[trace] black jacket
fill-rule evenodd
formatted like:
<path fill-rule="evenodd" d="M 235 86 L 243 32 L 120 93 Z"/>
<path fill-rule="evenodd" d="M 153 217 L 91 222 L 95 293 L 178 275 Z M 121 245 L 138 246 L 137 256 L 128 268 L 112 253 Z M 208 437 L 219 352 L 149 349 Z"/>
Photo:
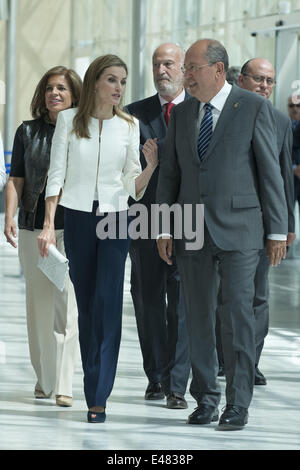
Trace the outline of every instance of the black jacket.
<path fill-rule="evenodd" d="M 45 188 L 50 161 L 50 155 L 52 139 L 55 130 L 55 126 L 41 118 L 33 120 L 25 121 L 21 124 L 22 132 L 22 137 L 24 148 L 24 185 L 20 203 L 20 207 L 18 220 L 18 224 L 20 229 L 34 230 L 35 217 L 39 198 Z"/>

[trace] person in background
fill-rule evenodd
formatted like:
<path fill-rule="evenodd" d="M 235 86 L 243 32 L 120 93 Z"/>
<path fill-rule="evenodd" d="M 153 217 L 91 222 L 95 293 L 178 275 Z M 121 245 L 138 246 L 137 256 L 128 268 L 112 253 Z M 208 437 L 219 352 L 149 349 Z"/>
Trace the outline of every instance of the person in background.
<path fill-rule="evenodd" d="M 3 190 L 7 180 L 5 164 L 3 144 L 1 134 L 0 132 L 0 191 Z"/>
<path fill-rule="evenodd" d="M 288 113 L 292 123 L 293 133 L 293 149 L 292 158 L 293 162 L 294 184 L 294 203 L 298 202 L 300 208 L 300 141 L 298 137 L 300 133 L 300 95 L 293 95 L 288 97 Z"/>
<path fill-rule="evenodd" d="M 59 291 L 37 267 L 39 254 L 37 243 L 37 238 L 42 231 L 45 211 L 45 190 L 50 160 L 50 148 L 59 112 L 78 104 L 82 86 L 81 79 L 74 70 L 61 66 L 56 66 L 47 71 L 40 80 L 35 90 L 31 104 L 31 112 L 33 120 L 24 121 L 17 129 L 14 141 L 11 164 L 11 169 L 6 192 L 5 233 L 7 240 L 13 247 L 17 247 L 16 241 L 17 231 L 14 217 L 19 204 L 18 225 L 19 229 L 18 242 L 19 257 L 26 284 L 26 304 L 27 322 L 30 357 L 37 379 L 34 391 L 35 397 L 39 399 L 48 398 L 55 393 L 57 406 L 72 406 L 72 382 L 74 369 L 79 355 L 77 309 L 73 286 L 68 276 L 63 292 Z M 58 251 L 64 254 L 64 211 L 62 206 L 57 212 L 54 224 L 55 229 L 53 233 Z"/>
<path fill-rule="evenodd" d="M 266 253 L 266 247 L 260 251 L 260 255 L 255 277 L 255 294 L 253 304 L 253 309 L 255 321 L 256 354 L 255 369 L 255 385 L 266 385 L 267 381 L 264 375 L 258 367 L 259 362 L 269 327 L 269 284 L 268 280 L 269 268 L 269 260 Z M 285 194 L 288 213 L 288 229 L 287 246 L 291 245 L 295 238 L 294 204 L 293 199 L 294 195 L 292 165 L 292 127 L 290 121 L 286 115 L 273 107 L 276 121 L 276 126 L 277 144 L 282 177 L 283 177 Z M 255 93 L 269 100 L 275 84 L 275 71 L 273 66 L 267 59 L 261 58 L 254 58 L 247 61 L 242 67 L 241 72 L 238 78 L 238 86 L 244 89 Z M 219 376 L 225 374 L 222 368 L 223 358 L 221 336 L 220 330 L 216 328 L 217 340 L 217 347 L 219 362 Z M 218 299 L 217 318 L 217 322 L 219 322 L 219 317 L 218 312 L 221 307 L 220 299 Z"/>
<path fill-rule="evenodd" d="M 300 96 L 298 95 L 292 95 L 288 97 L 288 101 L 287 108 L 289 116 L 292 122 L 292 125 L 293 129 L 299 124 L 300 120 Z"/>
<path fill-rule="evenodd" d="M 55 131 L 51 153 L 51 162 L 46 192 L 46 211 L 43 231 L 38 240 L 41 257 L 47 256 L 50 243 L 55 245 L 54 227 L 55 213 L 61 206 L 65 207 L 65 246 L 70 265 L 70 274 L 75 288 L 79 319 L 79 337 L 84 377 L 84 390 L 88 409 L 87 418 L 90 423 L 104 422 L 106 418 L 106 402 L 112 390 L 116 372 L 121 335 L 124 271 L 130 240 L 127 233 L 128 217 L 128 195 L 137 200 L 141 197 L 157 165 L 157 158 L 147 146 L 144 151 L 147 164 L 142 173 L 139 158 L 139 122 L 121 109 L 121 100 L 125 92 L 127 77 L 127 66 L 119 57 L 109 54 L 97 58 L 91 63 L 84 77 L 83 89 L 78 109 L 71 109 L 60 113 Z"/>
<path fill-rule="evenodd" d="M 233 84 L 237 84 L 241 69 L 239 66 L 233 66 L 229 67 L 227 72 L 226 73 L 226 79 L 228 83 Z"/>
<path fill-rule="evenodd" d="M 260 256 L 255 277 L 255 293 L 253 307 L 255 322 L 256 351 L 255 374 L 255 385 L 266 385 L 266 379 L 258 367 L 259 362 L 263 348 L 265 338 L 268 332 L 269 324 L 269 284 L 268 279 L 270 263 L 266 252 L 266 248 L 260 251 Z M 288 225 L 287 246 L 291 246 L 295 238 L 295 234 L 294 205 L 293 200 L 294 194 L 292 164 L 292 127 L 290 121 L 286 115 L 277 109 L 273 107 L 276 123 L 276 127 L 277 143 L 281 173 L 283 179 L 287 210 L 288 212 Z M 246 62 L 243 66 L 238 81 L 238 85 L 242 88 L 258 94 L 269 100 L 275 85 L 275 71 L 273 66 L 267 59 L 261 58 L 254 58 Z"/>
<path fill-rule="evenodd" d="M 131 268 L 131 293 L 133 301 L 142 356 L 144 370 L 149 382 L 145 394 L 145 400 L 158 400 L 167 397 L 167 408 L 172 409 L 180 409 L 187 408 L 187 403 L 184 397 L 189 376 L 190 366 L 186 321 L 178 271 L 175 260 L 172 266 L 166 265 L 158 254 L 155 239 L 144 239 L 132 240 L 130 248 Z M 184 52 L 180 46 L 172 43 L 165 43 L 157 47 L 153 54 L 152 62 L 154 83 L 158 93 L 150 97 L 131 104 L 127 106 L 128 111 L 140 120 L 140 159 L 142 167 L 145 167 L 144 147 L 149 145 L 160 161 L 164 156 L 163 147 L 172 108 L 179 103 L 190 97 L 183 87 L 183 78 L 182 67 L 184 59 Z M 148 227 L 151 228 L 151 205 L 155 203 L 156 190 L 159 171 L 158 166 L 140 202 L 146 206 L 149 214 Z"/>

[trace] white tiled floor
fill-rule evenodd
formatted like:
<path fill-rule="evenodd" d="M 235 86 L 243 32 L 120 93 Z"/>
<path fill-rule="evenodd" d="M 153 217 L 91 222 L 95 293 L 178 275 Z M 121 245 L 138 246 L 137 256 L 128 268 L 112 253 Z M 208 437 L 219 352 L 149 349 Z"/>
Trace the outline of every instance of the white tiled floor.
<path fill-rule="evenodd" d="M 188 426 L 185 419 L 195 406 L 193 399 L 187 394 L 189 410 L 170 410 L 165 407 L 165 401 L 145 403 L 143 396 L 147 382 L 142 369 L 142 364 L 129 288 L 129 262 L 127 268 L 125 284 L 123 334 L 117 376 L 113 392 L 108 403 L 106 424 L 93 425 L 86 423 L 86 407 L 82 390 L 82 375 L 79 363 L 74 380 L 74 406 L 68 409 L 56 407 L 54 400 L 34 400 L 33 393 L 35 379 L 29 358 L 26 331 L 24 282 L 21 276 L 16 252 L 12 247 L 1 245 L 0 250 L 0 449 L 56 449 L 157 450 L 197 450 L 286 449 L 300 449 L 300 311 L 300 261 L 291 259 L 271 272 L 271 328 L 266 343 L 260 367 L 268 380 L 268 386 L 255 387 L 248 426 L 243 431 L 227 432 L 216 431 L 216 425 L 200 426 Z"/>

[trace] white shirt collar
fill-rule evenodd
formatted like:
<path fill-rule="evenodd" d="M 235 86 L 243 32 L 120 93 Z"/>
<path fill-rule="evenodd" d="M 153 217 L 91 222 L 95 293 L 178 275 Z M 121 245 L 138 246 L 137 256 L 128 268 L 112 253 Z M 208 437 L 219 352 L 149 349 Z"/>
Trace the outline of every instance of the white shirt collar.
<path fill-rule="evenodd" d="M 225 79 L 225 82 L 223 86 L 219 92 L 211 99 L 210 104 L 216 109 L 220 112 L 221 112 L 230 93 L 232 88 L 232 84 L 231 86 Z M 201 102 L 200 108 L 200 112 L 205 104 Z"/>
<path fill-rule="evenodd" d="M 172 99 L 172 103 L 174 103 L 176 105 L 184 101 L 185 97 L 185 90 L 183 89 L 181 93 L 173 100 Z M 165 99 L 158 94 L 159 99 L 162 107 L 167 103 L 169 102 L 165 100 Z"/>

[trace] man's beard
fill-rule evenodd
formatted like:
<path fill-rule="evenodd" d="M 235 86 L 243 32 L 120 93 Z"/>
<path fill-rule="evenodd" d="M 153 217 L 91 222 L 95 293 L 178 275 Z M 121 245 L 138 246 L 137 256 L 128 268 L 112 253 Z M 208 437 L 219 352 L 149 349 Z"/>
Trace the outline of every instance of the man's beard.
<path fill-rule="evenodd" d="M 169 81 L 166 79 L 162 81 L 161 82 L 159 79 L 154 82 L 155 87 L 157 91 L 160 95 L 169 96 L 176 94 L 178 90 L 181 86 L 181 80 L 173 81 L 174 82 Z"/>

